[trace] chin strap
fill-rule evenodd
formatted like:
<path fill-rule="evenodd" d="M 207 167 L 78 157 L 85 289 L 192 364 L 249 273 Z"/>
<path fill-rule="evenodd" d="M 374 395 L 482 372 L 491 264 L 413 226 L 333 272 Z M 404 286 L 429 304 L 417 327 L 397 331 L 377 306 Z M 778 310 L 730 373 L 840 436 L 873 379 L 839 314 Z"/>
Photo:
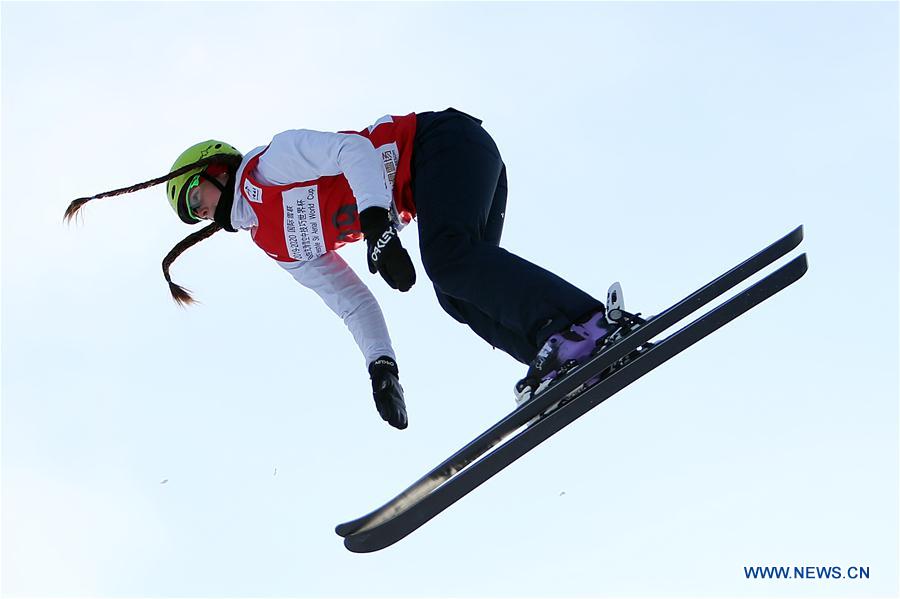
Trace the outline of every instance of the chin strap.
<path fill-rule="evenodd" d="M 231 223 L 231 212 L 234 201 L 234 189 L 236 178 L 236 173 L 229 172 L 228 179 L 224 185 L 214 177 L 207 176 L 206 173 L 201 173 L 201 177 L 216 186 L 220 191 L 220 198 L 215 211 L 213 220 L 225 230 L 229 232 L 236 232 Z"/>

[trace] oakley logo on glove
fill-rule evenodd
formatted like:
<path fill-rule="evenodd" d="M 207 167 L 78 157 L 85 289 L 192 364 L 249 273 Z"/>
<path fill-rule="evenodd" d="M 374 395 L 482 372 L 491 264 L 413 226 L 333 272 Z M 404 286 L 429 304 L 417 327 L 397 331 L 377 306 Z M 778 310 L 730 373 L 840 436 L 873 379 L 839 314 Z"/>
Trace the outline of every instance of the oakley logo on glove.
<path fill-rule="evenodd" d="M 373 262 L 377 263 L 381 254 L 383 249 L 399 234 L 395 227 L 391 226 L 372 244 L 371 259 Z"/>

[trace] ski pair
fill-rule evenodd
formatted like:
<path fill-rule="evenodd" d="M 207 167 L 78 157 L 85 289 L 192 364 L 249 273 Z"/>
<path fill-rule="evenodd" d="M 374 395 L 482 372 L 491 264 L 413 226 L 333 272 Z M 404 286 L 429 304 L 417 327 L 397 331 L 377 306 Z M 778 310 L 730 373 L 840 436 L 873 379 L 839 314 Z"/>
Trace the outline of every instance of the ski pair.
<path fill-rule="evenodd" d="M 336 526 L 336 533 L 344 538 L 345 547 L 354 552 L 370 552 L 382 549 L 402 539 L 530 450 L 592 408 L 667 360 L 798 280 L 807 270 L 806 254 L 802 254 L 738 294 L 674 333 L 657 342 L 561 407 L 506 440 L 511 435 L 533 419 L 673 326 L 797 247 L 804 237 L 801 226 L 661 313 L 647 320 L 622 340 L 573 370 L 543 392 L 536 395 L 432 470 L 392 500 L 364 517 Z"/>

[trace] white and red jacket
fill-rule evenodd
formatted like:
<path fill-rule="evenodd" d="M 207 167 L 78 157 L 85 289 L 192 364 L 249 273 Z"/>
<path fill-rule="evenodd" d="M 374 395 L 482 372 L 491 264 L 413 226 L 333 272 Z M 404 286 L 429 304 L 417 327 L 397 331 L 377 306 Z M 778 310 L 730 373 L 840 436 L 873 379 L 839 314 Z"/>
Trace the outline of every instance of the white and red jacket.
<path fill-rule="evenodd" d="M 383 354 L 395 358 L 382 312 L 374 297 L 345 261 L 333 251 L 345 244 L 362 239 L 357 213 L 374 206 L 388 209 L 399 226 L 408 223 L 415 215 L 410 176 L 411 147 L 415 133 L 415 113 L 401 117 L 384 116 L 367 129 L 357 133 L 331 133 L 306 130 L 290 130 L 276 135 L 268 146 L 257 148 L 246 154 L 239 168 L 231 217 L 233 227 L 250 230 L 253 241 L 299 282 L 315 291 L 349 328 L 368 364 Z"/>

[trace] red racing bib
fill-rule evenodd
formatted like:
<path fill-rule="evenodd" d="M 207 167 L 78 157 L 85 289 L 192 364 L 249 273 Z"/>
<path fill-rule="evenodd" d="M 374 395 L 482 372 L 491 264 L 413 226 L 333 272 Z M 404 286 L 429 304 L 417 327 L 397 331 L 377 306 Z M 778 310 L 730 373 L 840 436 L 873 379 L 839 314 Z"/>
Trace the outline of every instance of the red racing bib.
<path fill-rule="evenodd" d="M 240 190 L 258 218 L 258 225 L 250 230 L 254 242 L 270 256 L 280 261 L 310 261 L 345 244 L 362 239 L 356 201 L 346 177 L 342 174 L 286 185 L 263 185 L 253 174 L 264 151 L 249 160 L 241 175 Z M 368 138 L 379 153 L 386 181 L 392 191 L 391 215 L 400 228 L 416 216 L 411 187 L 410 165 L 416 119 L 414 113 L 400 117 L 385 116 L 363 132 L 351 132 Z"/>

